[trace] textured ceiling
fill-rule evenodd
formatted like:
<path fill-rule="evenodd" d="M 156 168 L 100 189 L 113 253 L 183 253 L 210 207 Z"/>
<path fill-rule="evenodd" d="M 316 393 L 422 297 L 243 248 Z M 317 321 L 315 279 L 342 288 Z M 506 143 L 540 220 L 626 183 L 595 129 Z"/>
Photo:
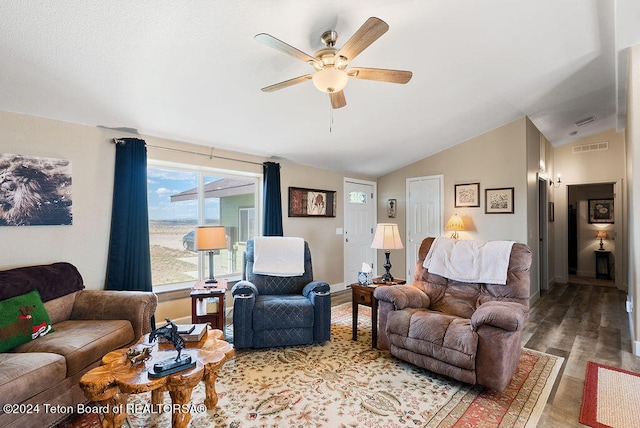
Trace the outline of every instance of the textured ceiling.
<path fill-rule="evenodd" d="M 86 125 L 133 128 L 144 134 L 269 157 L 278 156 L 303 164 L 379 176 L 526 115 L 555 146 L 612 128 L 624 127 L 626 66 L 625 47 L 640 43 L 640 2 L 592 0 L 429 0 L 411 1 L 369 0 L 282 0 L 260 1 L 236 0 L 197 1 L 119 0 L 7 0 L 0 2 L 0 109 Z M 307 82 L 272 93 L 262 93 L 259 88 L 314 71 L 310 66 L 255 41 L 253 36 L 264 31 L 311 55 L 322 46 L 319 35 L 330 28 L 339 32 L 338 48 L 372 15 L 389 23 L 390 30 L 358 56 L 350 66 L 413 70 L 413 79 L 405 85 L 351 79 L 345 89 L 347 107 L 331 111 L 328 97 Z M 594 115 L 596 121 L 578 129 L 573 122 Z"/>

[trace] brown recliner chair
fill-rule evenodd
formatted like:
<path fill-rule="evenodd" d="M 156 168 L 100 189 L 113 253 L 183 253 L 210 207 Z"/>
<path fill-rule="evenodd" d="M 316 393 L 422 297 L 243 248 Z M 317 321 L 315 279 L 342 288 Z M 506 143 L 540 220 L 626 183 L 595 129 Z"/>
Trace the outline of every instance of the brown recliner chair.
<path fill-rule="evenodd" d="M 479 384 L 497 391 L 503 391 L 516 370 L 521 350 L 521 336 L 528 318 L 530 287 L 529 271 L 531 263 L 531 251 L 525 244 L 515 243 L 511 250 L 506 284 L 462 283 L 428 272 L 422 264 L 435 238 L 426 238 L 421 245 L 413 283 L 409 285 L 381 286 L 374 291 L 374 295 L 379 302 L 379 349 L 389 349 L 392 355 L 428 370 L 471 384 Z"/>

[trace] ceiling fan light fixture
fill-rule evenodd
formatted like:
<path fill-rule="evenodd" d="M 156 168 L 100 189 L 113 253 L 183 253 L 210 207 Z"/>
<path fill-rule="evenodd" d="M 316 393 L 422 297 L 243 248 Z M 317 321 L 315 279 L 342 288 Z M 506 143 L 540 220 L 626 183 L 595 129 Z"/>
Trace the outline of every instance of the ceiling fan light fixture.
<path fill-rule="evenodd" d="M 327 66 L 313 74 L 312 78 L 314 85 L 317 89 L 323 92 L 328 93 L 338 92 L 344 89 L 348 81 L 348 77 L 346 72 L 331 66 Z"/>

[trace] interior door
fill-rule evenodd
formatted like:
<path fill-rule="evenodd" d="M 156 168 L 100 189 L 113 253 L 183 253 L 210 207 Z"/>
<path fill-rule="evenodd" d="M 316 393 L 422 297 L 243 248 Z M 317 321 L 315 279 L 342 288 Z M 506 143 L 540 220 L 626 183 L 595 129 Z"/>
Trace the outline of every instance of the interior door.
<path fill-rule="evenodd" d="M 406 185 L 407 214 L 406 225 L 406 264 L 407 280 L 412 280 L 418 255 L 420 244 L 425 237 L 437 237 L 442 235 L 443 227 L 443 175 L 422 177 L 408 178 Z"/>
<path fill-rule="evenodd" d="M 361 269 L 364 262 L 372 266 L 375 273 L 375 250 L 371 248 L 376 220 L 376 204 L 375 183 L 357 180 L 345 180 L 344 185 L 344 269 L 344 282 L 345 286 L 352 283 L 357 282 L 357 274 Z"/>

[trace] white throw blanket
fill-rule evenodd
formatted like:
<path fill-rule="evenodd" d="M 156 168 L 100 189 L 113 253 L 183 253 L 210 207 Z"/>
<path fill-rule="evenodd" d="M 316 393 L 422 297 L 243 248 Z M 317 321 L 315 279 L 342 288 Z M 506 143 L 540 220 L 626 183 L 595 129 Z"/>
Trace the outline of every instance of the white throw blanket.
<path fill-rule="evenodd" d="M 511 251 L 514 241 L 493 241 L 487 242 L 471 240 L 457 240 L 443 237 L 439 237 L 434 240 L 422 266 L 428 269 L 430 273 L 436 274 L 457 281 L 471 283 L 506 284 L 507 273 Z"/>
<path fill-rule="evenodd" d="M 300 276 L 304 274 L 304 239 L 297 237 L 254 237 L 254 261 L 253 272 L 257 274 L 275 276 Z"/>

